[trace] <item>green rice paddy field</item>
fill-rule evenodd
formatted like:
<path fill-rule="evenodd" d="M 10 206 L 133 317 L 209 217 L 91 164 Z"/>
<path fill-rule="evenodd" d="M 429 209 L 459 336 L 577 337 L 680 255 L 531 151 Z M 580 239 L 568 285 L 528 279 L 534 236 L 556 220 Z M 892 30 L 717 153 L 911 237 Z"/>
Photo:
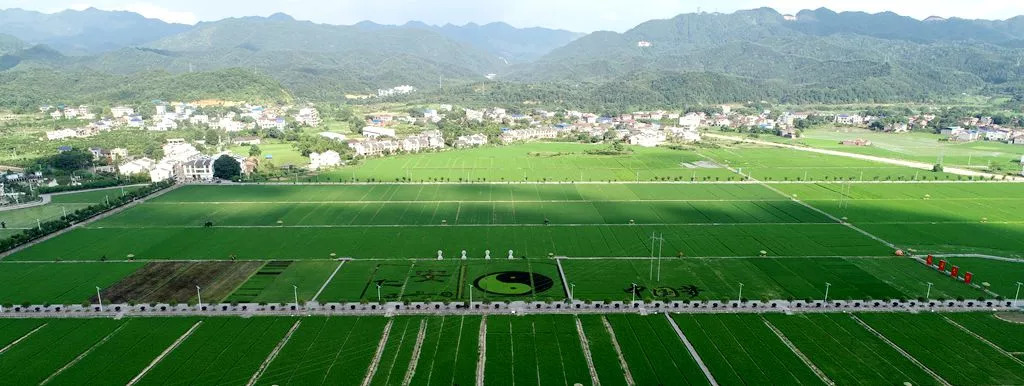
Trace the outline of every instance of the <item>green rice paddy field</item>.
<path fill-rule="evenodd" d="M 303 384 L 443 385 L 475 383 L 479 373 L 486 384 L 590 384 L 623 385 L 627 383 L 678 385 L 710 383 L 697 364 L 699 357 L 719 384 L 824 384 L 826 379 L 839 384 L 934 384 L 946 381 L 955 384 L 1020 384 L 1024 366 L 1009 353 L 995 349 L 972 334 L 1002 334 L 1011 339 L 1020 327 L 985 314 L 913 315 L 874 314 L 756 315 L 714 314 L 614 315 L 450 316 L 350 317 L 161 318 L 91 319 L 0 319 L 0 366 L 7 384 L 103 384 L 184 385 Z M 673 323 L 693 346 L 697 357 L 690 355 Z M 1005 338 L 999 342 L 1012 349 L 1012 342 Z M 961 322 L 968 332 L 949 321 Z"/>
<path fill-rule="evenodd" d="M 737 176 L 726 169 L 714 165 L 694 164 L 705 159 L 695 152 L 658 148 L 629 147 L 633 153 L 625 155 L 591 155 L 586 151 L 603 150 L 609 146 L 569 143 L 531 143 L 510 146 L 490 147 L 433 153 L 410 154 L 368 159 L 355 166 L 345 167 L 319 174 L 318 180 L 344 181 L 359 180 L 393 181 L 399 179 L 418 181 L 444 180 L 449 181 L 634 181 L 649 181 L 656 178 L 685 179 L 725 179 Z"/>

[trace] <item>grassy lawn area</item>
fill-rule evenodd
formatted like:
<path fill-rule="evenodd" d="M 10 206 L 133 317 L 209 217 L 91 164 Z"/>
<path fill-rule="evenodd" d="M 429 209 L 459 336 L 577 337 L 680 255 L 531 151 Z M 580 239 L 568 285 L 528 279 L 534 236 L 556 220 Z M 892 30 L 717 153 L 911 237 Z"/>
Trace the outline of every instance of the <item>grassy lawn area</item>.
<path fill-rule="evenodd" d="M 298 167 L 302 167 L 309 164 L 309 158 L 301 155 L 301 153 L 295 150 L 293 145 L 289 143 L 265 143 L 258 146 L 262 152 L 260 157 L 262 162 L 270 162 L 279 167 L 288 164 L 294 165 Z M 232 153 L 243 156 L 249 156 L 250 145 L 244 145 L 242 146 L 233 146 L 228 148 Z M 268 160 L 268 156 L 273 157 Z"/>
<path fill-rule="evenodd" d="M 31 304 L 80 304 L 94 297 L 96 293 L 95 287 L 105 288 L 142 267 L 145 263 L 92 263 L 84 264 L 62 263 L 33 263 L 29 264 L 15 263 L 0 263 L 0 282 L 5 283 L 0 288 L 0 304 L 10 305 Z"/>

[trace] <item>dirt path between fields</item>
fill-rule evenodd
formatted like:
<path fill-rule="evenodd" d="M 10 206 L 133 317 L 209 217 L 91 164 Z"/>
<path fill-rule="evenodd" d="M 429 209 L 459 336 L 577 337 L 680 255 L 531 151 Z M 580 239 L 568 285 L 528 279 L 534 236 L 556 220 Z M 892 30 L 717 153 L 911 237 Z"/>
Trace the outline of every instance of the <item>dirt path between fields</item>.
<path fill-rule="evenodd" d="M 423 318 L 420 322 L 420 326 L 414 346 L 412 356 L 410 360 L 408 368 L 402 383 L 403 386 L 407 386 L 410 385 L 417 369 L 422 350 L 422 346 L 425 338 L 427 326 L 427 320 Z"/>
<path fill-rule="evenodd" d="M 364 386 L 369 386 L 378 368 L 387 344 L 388 338 L 393 325 L 394 319 L 389 319 L 384 329 L 373 358 L 361 385 Z"/>
<path fill-rule="evenodd" d="M 621 368 L 623 371 L 626 383 L 630 386 L 636 385 L 633 378 L 627 362 L 626 362 L 625 358 L 614 331 L 612 327 L 605 316 L 602 314 L 601 319 L 610 337 L 611 342 L 619 360 Z"/>
<path fill-rule="evenodd" d="M 763 322 L 794 354 L 826 384 L 830 386 L 835 386 L 835 383 L 788 339 L 781 331 L 767 320 L 762 317 Z"/>
<path fill-rule="evenodd" d="M 261 364 L 260 366 L 252 376 L 247 383 L 246 386 L 251 386 L 255 385 L 262 375 L 284 347 L 301 324 L 301 320 L 297 320 L 283 338 L 278 343 Z"/>
<path fill-rule="evenodd" d="M 577 315 L 574 318 L 579 338 L 584 355 L 592 381 L 592 386 L 600 386 L 600 381 L 594 364 L 589 346 L 589 341 L 586 336 L 581 322 Z"/>
<path fill-rule="evenodd" d="M 478 359 L 476 369 L 476 377 L 475 382 L 476 386 L 484 386 L 486 358 L 486 352 L 487 316 L 485 315 L 481 318 L 481 322 L 478 337 Z"/>

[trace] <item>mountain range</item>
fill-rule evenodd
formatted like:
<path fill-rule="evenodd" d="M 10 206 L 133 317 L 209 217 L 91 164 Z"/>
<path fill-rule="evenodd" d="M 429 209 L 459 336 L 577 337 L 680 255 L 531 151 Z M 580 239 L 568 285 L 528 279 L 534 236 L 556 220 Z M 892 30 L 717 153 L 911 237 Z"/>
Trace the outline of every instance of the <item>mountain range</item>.
<path fill-rule="evenodd" d="M 166 23 L 127 12 L 111 12 L 92 9 L 48 14 L 19 10 L 0 10 L 0 72 L 34 72 L 38 74 L 105 74 L 117 79 L 241 68 L 256 77 L 267 77 L 298 98 L 313 100 L 342 100 L 346 94 L 363 94 L 403 84 L 415 85 L 423 97 L 443 95 L 451 99 L 554 103 L 570 101 L 603 106 L 673 105 L 768 99 L 793 102 L 928 100 L 968 92 L 1019 93 L 1024 87 L 1024 16 L 1000 21 L 932 18 L 922 21 L 892 13 L 835 12 L 822 8 L 785 16 L 767 7 L 727 14 L 695 13 L 646 22 L 622 33 L 600 31 L 585 35 L 561 30 L 513 27 L 503 23 L 432 26 L 417 21 L 395 26 L 364 22 L 349 26 L 322 24 L 296 20 L 285 14 L 224 19 L 192 26 Z M 486 74 L 497 74 L 494 81 L 483 79 Z M 38 79 L 24 76 L 10 79 Z"/>

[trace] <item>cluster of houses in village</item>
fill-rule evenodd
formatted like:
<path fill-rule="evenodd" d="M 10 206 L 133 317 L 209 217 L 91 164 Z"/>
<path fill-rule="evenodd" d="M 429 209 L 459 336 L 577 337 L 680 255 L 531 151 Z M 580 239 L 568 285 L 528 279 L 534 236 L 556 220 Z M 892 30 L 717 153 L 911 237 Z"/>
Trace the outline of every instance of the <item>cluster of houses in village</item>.
<path fill-rule="evenodd" d="M 954 142 L 995 141 L 1013 144 L 1024 144 L 1024 129 L 1007 127 L 996 124 L 991 117 L 973 117 L 961 118 L 958 126 L 945 127 L 939 130 L 940 135 L 946 136 L 948 140 Z M 884 132 L 895 133 L 904 133 L 912 130 L 926 127 L 937 118 L 935 114 L 921 114 L 908 117 L 905 122 L 890 122 L 881 126 Z M 840 114 L 835 116 L 834 122 L 839 125 L 854 126 L 867 126 L 882 119 L 882 117 L 854 114 Z M 864 146 L 862 143 L 856 146 Z"/>
<path fill-rule="evenodd" d="M 153 131 L 166 131 L 178 129 L 183 124 L 224 130 L 228 132 L 238 132 L 255 128 L 266 129 L 270 128 L 283 129 L 286 125 L 285 112 L 291 107 L 269 108 L 258 105 L 245 104 L 238 106 L 239 113 L 229 111 L 221 116 L 214 117 L 204 114 L 197 114 L 198 106 L 190 103 L 166 103 L 160 102 L 155 105 L 154 114 L 147 120 L 137 113 L 133 107 L 117 106 L 110 108 L 111 115 L 97 120 L 96 113 L 88 113 L 89 106 L 80 106 L 76 108 L 44 106 L 40 108 L 41 112 L 48 113 L 54 119 L 72 119 L 92 121 L 83 127 L 54 130 L 46 132 L 46 140 L 60 140 L 70 138 L 89 137 L 103 132 L 122 128 L 133 129 L 143 129 Z M 318 111 L 312 107 L 301 107 L 293 117 L 298 124 L 314 127 L 320 126 L 321 121 Z"/>
<path fill-rule="evenodd" d="M 140 175 L 148 175 L 153 182 L 158 182 L 170 179 L 184 182 L 205 181 L 214 180 L 214 162 L 223 155 L 227 155 L 239 163 L 242 175 L 246 175 L 254 171 L 258 160 L 238 156 L 227 152 L 211 156 L 202 154 L 194 145 L 188 143 L 183 139 L 168 139 L 162 148 L 164 155 L 160 160 L 155 160 L 145 157 L 127 161 L 117 166 L 117 172 L 125 176 Z"/>

